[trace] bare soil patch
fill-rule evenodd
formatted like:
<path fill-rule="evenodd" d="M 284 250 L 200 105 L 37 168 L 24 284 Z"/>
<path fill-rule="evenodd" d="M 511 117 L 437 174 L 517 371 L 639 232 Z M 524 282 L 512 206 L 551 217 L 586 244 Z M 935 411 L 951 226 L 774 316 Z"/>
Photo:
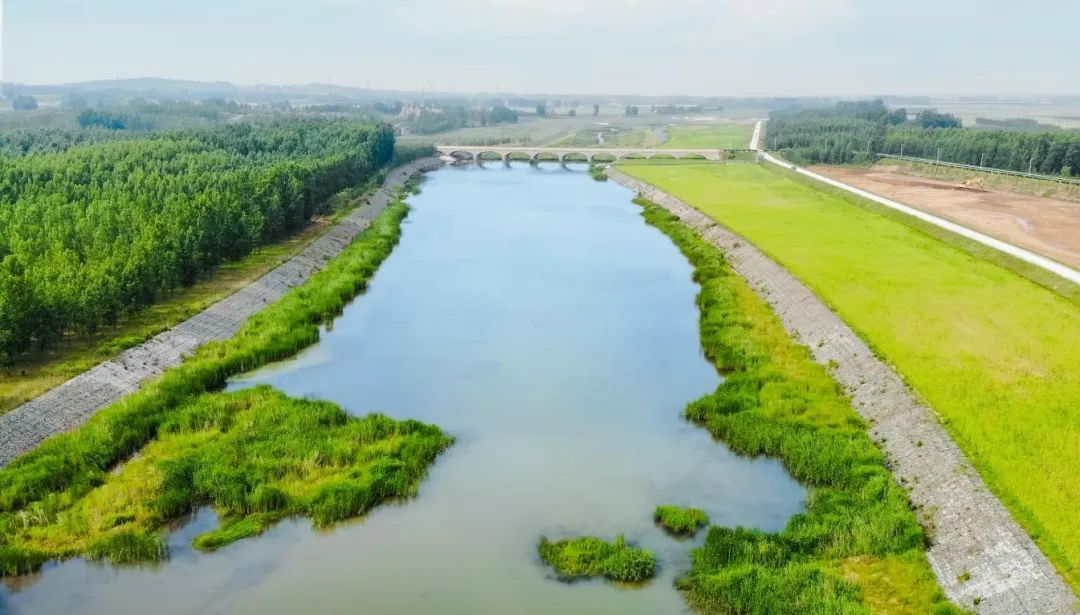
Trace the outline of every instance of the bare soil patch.
<path fill-rule="evenodd" d="M 811 168 L 816 172 L 950 220 L 1074 267 L 1080 268 L 1080 203 L 1043 197 L 984 189 L 977 181 L 959 183 L 912 177 L 881 166 L 865 169 L 817 166 Z"/>

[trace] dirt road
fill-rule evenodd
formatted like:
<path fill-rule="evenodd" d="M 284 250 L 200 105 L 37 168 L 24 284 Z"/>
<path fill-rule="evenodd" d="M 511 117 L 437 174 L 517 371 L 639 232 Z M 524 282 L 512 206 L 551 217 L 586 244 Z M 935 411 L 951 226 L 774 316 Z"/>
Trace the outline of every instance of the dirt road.
<path fill-rule="evenodd" d="M 1080 268 L 1080 203 L 1027 195 L 985 190 L 960 184 L 905 175 L 882 167 L 859 169 L 818 166 L 810 168 L 821 174 L 952 221 L 1058 261 L 1074 268 Z"/>

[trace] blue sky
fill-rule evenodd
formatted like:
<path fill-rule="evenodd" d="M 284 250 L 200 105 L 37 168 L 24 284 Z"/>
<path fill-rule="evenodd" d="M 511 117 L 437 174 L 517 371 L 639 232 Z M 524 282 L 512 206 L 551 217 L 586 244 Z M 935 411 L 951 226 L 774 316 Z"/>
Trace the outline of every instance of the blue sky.
<path fill-rule="evenodd" d="M 145 76 L 254 83 L 326 82 L 379 88 L 466 91 L 744 95 L 981 94 L 1080 93 L 1080 0 L 528 0 L 23 0 L 3 1 L 3 81 L 49 83 Z"/>

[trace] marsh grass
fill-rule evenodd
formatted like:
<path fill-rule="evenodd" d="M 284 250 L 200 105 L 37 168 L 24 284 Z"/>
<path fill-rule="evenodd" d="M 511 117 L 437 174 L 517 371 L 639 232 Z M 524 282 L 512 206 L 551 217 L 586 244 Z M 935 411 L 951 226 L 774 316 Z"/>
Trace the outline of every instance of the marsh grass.
<path fill-rule="evenodd" d="M 814 363 L 808 349 L 791 341 L 773 312 L 727 264 L 720 252 L 668 211 L 639 199 L 646 220 L 669 236 L 693 265 L 695 281 L 702 286 L 698 298 L 702 343 L 705 354 L 726 377 L 716 391 L 687 406 L 686 418 L 705 428 L 739 455 L 776 457 L 796 479 L 809 488 L 805 512 L 795 515 L 781 532 L 769 533 L 742 528 L 710 527 L 704 545 L 692 552 L 692 568 L 677 582 L 692 608 L 707 613 L 870 613 L 866 600 L 870 590 L 917 594 L 930 610 L 901 609 L 901 613 L 959 613 L 927 577 L 933 578 L 923 552 L 928 543 L 905 494 L 886 469 L 885 460 L 835 382 L 820 365 Z M 885 562 L 902 561 L 910 565 L 896 568 L 905 572 L 870 585 L 846 578 L 836 571 L 843 562 L 869 557 Z"/>
<path fill-rule="evenodd" d="M 123 564 L 159 561 L 167 556 L 160 532 L 172 521 L 202 506 L 212 506 L 221 518 L 220 527 L 194 538 L 194 547 L 210 551 L 261 533 L 286 516 L 308 515 L 319 528 L 363 514 L 384 501 L 412 496 L 431 463 L 452 441 L 435 427 L 414 421 L 398 421 L 376 414 L 356 419 L 329 402 L 293 399 L 266 386 L 234 393 L 210 393 L 195 398 L 172 411 L 159 423 L 157 436 L 141 450 L 141 455 L 104 477 L 103 482 L 81 497 L 48 499 L 42 504 L 43 520 L 30 524 L 6 523 L 2 534 L 10 547 L 55 558 L 81 556 Z M 4 567 L 18 570 L 18 561 Z"/>
<path fill-rule="evenodd" d="M 134 504 L 110 512 L 107 523 L 94 517 L 68 514 L 75 506 L 104 511 L 94 501 L 116 479 L 116 466 L 160 437 L 169 437 L 171 448 L 199 451 L 214 432 L 196 430 L 197 424 L 180 427 L 184 417 L 209 416 L 228 422 L 228 414 L 205 412 L 219 402 L 195 401 L 206 392 L 220 389 L 229 377 L 287 357 L 319 340 L 319 325 L 336 316 L 367 283 L 400 238 L 400 224 L 408 209 L 403 202 L 392 203 L 326 268 L 247 321 L 233 338 L 204 345 L 195 355 L 128 397 L 98 412 L 79 429 L 54 437 L 0 471 L 0 572 L 7 575 L 32 571 L 53 556 L 80 553 L 123 561 L 130 556 L 151 559 L 148 545 L 132 538 L 96 546 L 70 541 L 49 542 L 51 536 L 105 536 L 133 525 L 142 529 L 161 527 L 165 520 L 182 515 L 205 498 L 227 517 L 260 512 L 273 516 L 298 512 L 309 513 L 318 525 L 333 523 L 379 500 L 379 495 L 404 491 L 408 483 L 390 471 L 385 477 L 398 490 L 390 490 L 381 483 L 364 492 L 357 482 L 341 481 L 324 484 L 312 479 L 326 489 L 291 500 L 298 495 L 271 481 L 256 481 L 233 468 L 244 467 L 246 455 L 271 454 L 273 439 L 252 441 L 265 447 L 233 450 L 230 458 L 211 466 L 220 471 L 207 478 L 212 484 L 199 483 L 192 456 L 181 454 L 164 455 L 160 465 L 153 464 L 145 454 L 119 468 L 119 475 L 130 480 L 127 495 Z M 206 549 L 255 532 L 258 518 L 253 516 L 240 525 L 227 524 L 199 543 Z M 317 444 L 308 462 L 322 468 L 326 459 L 340 460 L 345 442 L 330 440 Z M 226 406 L 240 404 L 244 397 L 221 396 Z M 152 506 L 144 507 L 148 494 L 155 494 Z M 278 400 L 270 405 L 278 409 L 289 405 Z M 342 417 L 325 408 L 320 409 L 325 415 Z"/>
<path fill-rule="evenodd" d="M 697 508 L 686 508 L 668 505 L 660 505 L 655 509 L 653 517 L 655 522 L 672 534 L 685 537 L 694 535 L 703 527 L 709 524 L 709 519 L 706 513 Z"/>
<path fill-rule="evenodd" d="M 568 581 L 592 577 L 603 577 L 614 581 L 635 583 L 644 581 L 654 576 L 657 568 L 655 555 L 647 550 L 630 546 L 624 536 L 620 535 L 611 543 L 598 538 L 586 536 L 552 542 L 545 537 L 541 538 L 538 548 L 541 559 L 555 570 L 560 579 Z"/>

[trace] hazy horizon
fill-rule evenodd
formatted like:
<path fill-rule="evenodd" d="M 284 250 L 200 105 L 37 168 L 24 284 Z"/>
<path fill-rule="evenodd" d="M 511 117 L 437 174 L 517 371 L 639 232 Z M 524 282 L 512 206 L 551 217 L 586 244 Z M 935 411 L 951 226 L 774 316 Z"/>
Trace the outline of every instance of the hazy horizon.
<path fill-rule="evenodd" d="M 237 0 L 221 5 L 195 0 L 179 5 L 153 0 L 100 0 L 89 7 L 79 0 L 0 0 L 2 82 L 40 85 L 132 78 L 156 78 L 258 85 L 298 85 L 325 83 L 370 89 L 407 91 L 728 96 L 855 96 L 890 95 L 971 96 L 1073 95 L 1080 93 L 1075 82 L 1067 79 L 1080 46 L 1070 29 L 1080 18 L 1080 4 L 1057 0 L 1026 2 L 956 0 L 947 4 L 922 0 L 887 6 L 865 0 L 551 0 L 410 0 L 374 5 L 358 0 L 312 0 L 303 4 L 282 0 Z"/>

